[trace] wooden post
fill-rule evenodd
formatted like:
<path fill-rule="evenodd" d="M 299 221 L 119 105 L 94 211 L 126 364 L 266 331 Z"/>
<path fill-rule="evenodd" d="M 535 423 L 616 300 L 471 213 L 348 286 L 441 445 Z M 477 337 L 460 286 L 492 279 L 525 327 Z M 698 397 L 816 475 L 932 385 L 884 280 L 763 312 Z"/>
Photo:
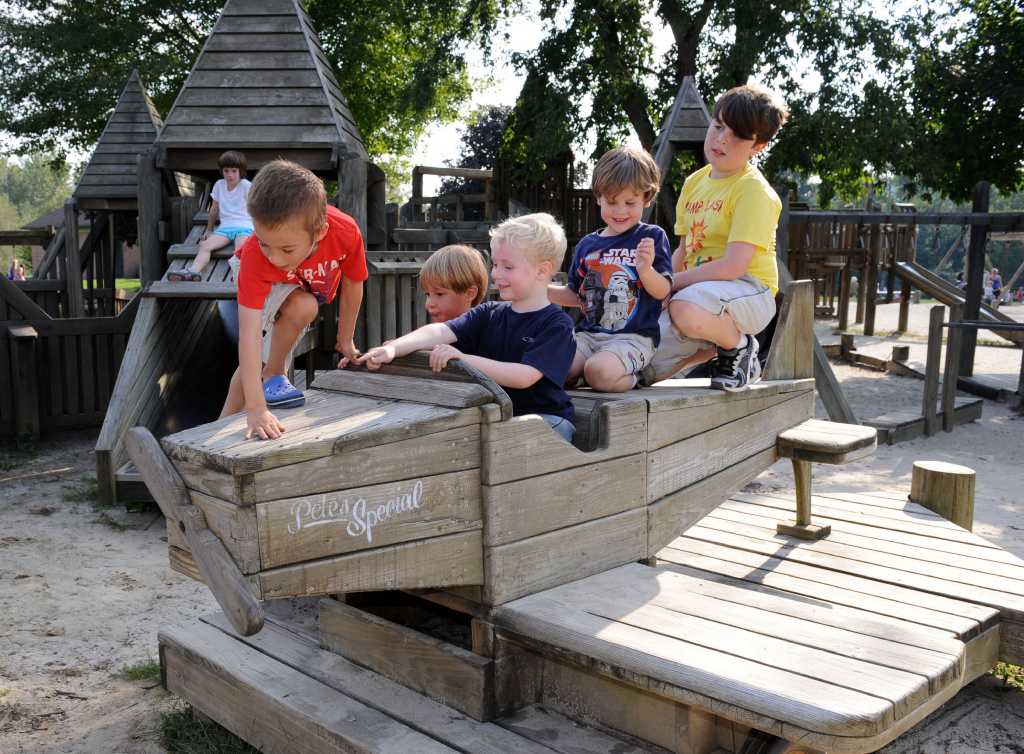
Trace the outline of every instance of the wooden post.
<path fill-rule="evenodd" d="M 965 299 L 963 318 L 970 320 L 979 320 L 983 288 L 983 280 L 985 265 L 985 252 L 988 236 L 988 226 L 972 225 L 967 255 L 967 265 Z M 960 355 L 959 374 L 972 377 L 977 336 L 977 331 L 972 329 L 963 333 L 962 346 Z M 973 200 L 972 213 L 987 213 L 989 209 L 990 187 L 988 182 L 982 181 L 975 186 Z"/>
<path fill-rule="evenodd" d="M 776 255 L 783 265 L 788 266 L 789 244 L 790 204 L 790 193 L 788 187 L 782 185 L 774 187 L 780 199 L 782 204 L 775 235 L 776 249 Z"/>
<path fill-rule="evenodd" d="M 838 308 L 838 330 L 845 330 L 848 328 L 851 273 L 848 258 L 844 263 L 843 267 L 840 273 L 840 286 Z"/>
<path fill-rule="evenodd" d="M 1017 389 L 1016 393 L 1017 397 L 1016 411 L 1024 413 L 1024 349 L 1022 351 L 1020 370 Z"/>
<path fill-rule="evenodd" d="M 840 350 L 840 358 L 847 362 L 852 362 L 852 354 L 855 350 L 854 335 L 849 333 L 841 333 Z"/>
<path fill-rule="evenodd" d="M 386 177 L 382 169 L 371 163 L 367 165 L 367 235 L 365 240 L 368 249 L 386 249 L 390 247 L 390 236 L 388 230 L 386 187 Z"/>
<path fill-rule="evenodd" d="M 894 345 L 892 348 L 892 353 L 891 360 L 895 362 L 906 363 L 909 359 L 909 355 L 910 347 L 906 345 Z"/>
<path fill-rule="evenodd" d="M 946 355 L 942 386 L 942 403 L 943 417 L 942 424 L 944 432 L 950 432 L 955 428 L 954 415 L 956 392 L 961 356 L 962 332 L 961 328 L 949 327 L 947 334 Z M 963 305 L 955 305 L 950 307 L 950 323 L 963 320 Z"/>
<path fill-rule="evenodd" d="M 80 252 L 79 245 L 79 231 L 76 205 L 73 198 L 69 198 L 64 202 L 65 252 L 65 279 L 66 289 L 65 296 L 66 310 L 65 315 L 72 317 L 82 317 L 84 313 L 84 301 L 82 287 Z"/>
<path fill-rule="evenodd" d="M 863 257 L 864 261 L 860 271 L 857 295 L 857 302 L 855 314 L 855 324 L 859 324 L 864 322 L 864 312 L 866 300 L 866 282 L 869 256 L 866 252 Z M 858 225 L 857 237 L 863 249 L 863 224 Z"/>
<path fill-rule="evenodd" d="M 139 155 L 137 163 L 138 209 L 138 243 L 140 251 L 140 277 L 143 285 L 161 279 L 165 266 L 165 261 L 160 239 L 160 224 L 163 213 L 163 193 L 160 173 L 155 164 L 155 152 L 151 149 Z"/>
<path fill-rule="evenodd" d="M 913 465 L 911 490 L 909 499 L 913 502 L 917 503 L 969 531 L 973 529 L 975 486 L 976 475 L 974 470 L 967 467 L 938 461 L 915 461 Z"/>
<path fill-rule="evenodd" d="M 414 166 L 412 172 L 412 194 L 410 202 L 412 219 L 418 221 L 423 219 L 423 210 L 421 205 L 416 200 L 422 199 L 423 193 L 423 175 L 419 166 Z"/>
<path fill-rule="evenodd" d="M 13 378 L 13 389 L 12 402 L 14 410 L 15 438 L 19 446 L 29 445 L 39 438 L 41 426 L 39 412 L 38 377 L 36 367 L 36 354 L 38 335 L 33 327 L 25 325 L 11 325 L 7 327 L 10 344 L 11 371 Z"/>
<path fill-rule="evenodd" d="M 942 336 L 942 326 L 945 314 L 945 306 L 940 305 L 931 307 L 930 313 L 925 371 L 925 383 L 923 397 L 923 415 L 925 422 L 925 436 L 933 436 L 938 430 L 937 404 L 939 381 L 939 363 L 941 358 Z"/>
<path fill-rule="evenodd" d="M 907 331 L 909 326 L 909 317 L 912 291 L 912 287 L 908 280 L 904 279 L 902 282 L 900 303 L 899 305 L 898 324 L 897 328 L 898 332 L 902 333 Z"/>
<path fill-rule="evenodd" d="M 367 229 L 367 164 L 365 160 L 357 157 L 343 160 L 339 163 L 338 176 L 338 208 L 355 219 L 365 240 Z"/>
<path fill-rule="evenodd" d="M 879 261 L 881 245 L 881 223 L 875 223 L 871 228 L 868 257 L 868 264 L 863 285 L 865 289 L 864 334 L 868 336 L 874 335 L 877 297 L 877 289 Z"/>

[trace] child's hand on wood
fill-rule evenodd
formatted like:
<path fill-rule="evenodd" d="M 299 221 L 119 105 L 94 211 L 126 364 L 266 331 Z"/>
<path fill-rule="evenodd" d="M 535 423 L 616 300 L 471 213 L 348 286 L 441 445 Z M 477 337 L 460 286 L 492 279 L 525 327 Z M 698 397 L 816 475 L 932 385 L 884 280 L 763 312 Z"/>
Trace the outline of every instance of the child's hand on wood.
<path fill-rule="evenodd" d="M 357 363 L 361 353 L 352 340 L 344 341 L 337 339 L 335 347 L 335 351 L 339 353 L 341 357 L 337 365 L 337 369 L 343 369 L 351 363 Z"/>
<path fill-rule="evenodd" d="M 396 356 L 393 346 L 387 344 L 370 349 L 363 355 L 353 359 L 354 363 L 365 365 L 369 370 L 376 370 L 382 365 L 393 361 Z"/>
<path fill-rule="evenodd" d="M 655 255 L 655 244 L 653 238 L 647 237 L 641 240 L 637 246 L 635 260 L 635 265 L 638 272 L 643 272 L 652 268 Z"/>
<path fill-rule="evenodd" d="M 443 370 L 451 359 L 462 357 L 463 353 L 450 344 L 440 344 L 434 346 L 430 354 L 429 361 L 432 370 L 437 373 Z"/>
<path fill-rule="evenodd" d="M 266 407 L 261 410 L 247 412 L 247 429 L 244 439 L 277 439 L 285 432 L 285 428 Z"/>

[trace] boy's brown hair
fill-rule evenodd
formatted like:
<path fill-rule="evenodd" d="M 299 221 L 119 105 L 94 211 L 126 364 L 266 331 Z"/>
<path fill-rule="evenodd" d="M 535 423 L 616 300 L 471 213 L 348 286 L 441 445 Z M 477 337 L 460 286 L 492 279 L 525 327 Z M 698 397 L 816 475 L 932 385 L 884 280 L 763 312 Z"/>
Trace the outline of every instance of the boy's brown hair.
<path fill-rule="evenodd" d="M 744 85 L 732 88 L 721 96 L 715 104 L 712 117 L 730 128 L 737 137 L 747 140 L 752 139 L 758 144 L 768 143 L 788 119 L 789 113 L 783 101 L 775 93 L 756 85 Z"/>
<path fill-rule="evenodd" d="M 240 177 L 244 178 L 247 174 L 247 160 L 243 152 L 235 150 L 228 150 L 221 154 L 218 160 L 218 167 L 222 170 L 226 167 L 231 167 L 238 168 L 240 173 Z"/>
<path fill-rule="evenodd" d="M 592 175 L 592 192 L 597 197 L 613 197 L 624 190 L 631 189 L 643 195 L 645 202 L 653 200 L 661 186 L 661 176 L 659 168 L 650 155 L 644 149 L 628 146 L 621 146 L 608 151 L 599 160 Z"/>
<path fill-rule="evenodd" d="M 447 288 L 461 295 L 475 286 L 477 292 L 472 303 L 474 307 L 482 303 L 488 292 L 489 276 L 480 251 L 467 245 L 449 245 L 436 250 L 425 262 L 419 274 L 420 287 L 436 287 Z"/>
<path fill-rule="evenodd" d="M 294 217 L 302 216 L 306 230 L 314 237 L 325 226 L 327 197 L 322 181 L 306 168 L 287 160 L 279 159 L 271 162 L 259 170 L 252 183 L 247 200 L 248 211 L 253 220 L 272 228 L 277 228 Z"/>

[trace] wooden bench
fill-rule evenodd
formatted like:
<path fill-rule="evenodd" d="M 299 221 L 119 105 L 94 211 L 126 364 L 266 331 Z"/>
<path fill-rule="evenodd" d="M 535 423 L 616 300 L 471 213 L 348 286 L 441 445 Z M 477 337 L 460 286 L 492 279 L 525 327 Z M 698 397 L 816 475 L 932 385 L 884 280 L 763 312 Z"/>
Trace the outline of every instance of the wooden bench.
<path fill-rule="evenodd" d="M 811 462 L 839 465 L 871 455 L 877 447 L 877 431 L 872 427 L 811 419 L 783 432 L 778 436 L 776 445 L 779 458 L 791 458 L 796 488 L 796 523 L 778 522 L 777 533 L 815 541 L 826 536 L 832 531 L 830 525 L 812 524 L 811 519 Z"/>

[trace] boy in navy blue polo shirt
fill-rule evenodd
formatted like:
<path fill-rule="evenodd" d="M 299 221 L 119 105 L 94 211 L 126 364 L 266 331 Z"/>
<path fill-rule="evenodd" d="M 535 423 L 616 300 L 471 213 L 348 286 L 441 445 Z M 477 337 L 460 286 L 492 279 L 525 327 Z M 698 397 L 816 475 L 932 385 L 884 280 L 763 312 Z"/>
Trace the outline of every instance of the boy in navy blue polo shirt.
<path fill-rule="evenodd" d="M 611 392 L 627 391 L 636 386 L 641 373 L 651 362 L 660 337 L 658 321 L 662 300 L 670 294 L 672 277 L 671 251 L 667 235 L 660 227 L 641 222 L 643 210 L 651 204 L 660 186 L 660 171 L 648 152 L 631 147 L 619 147 L 604 154 L 595 166 L 592 185 L 606 228 L 583 237 L 577 245 L 569 271 L 568 286 L 549 286 L 549 299 L 556 304 L 581 307 L 584 314 L 577 325 L 577 352 L 570 371 L 570 383 L 582 375 L 589 386 L 596 390 Z"/>
<path fill-rule="evenodd" d="M 565 233 L 550 214 L 538 213 L 510 219 L 491 230 L 492 278 L 502 300 L 483 303 L 455 319 L 446 322 L 429 324 L 386 344 L 369 350 L 357 361 L 372 369 L 417 350 L 431 348 L 430 365 L 436 373 L 455 357 L 480 370 L 504 388 L 512 401 L 515 415 L 538 414 L 565 440 L 571 441 L 575 428 L 573 406 L 563 387 L 576 351 L 572 320 L 561 309 L 549 302 L 547 289 L 553 275 L 560 266 L 566 247 Z"/>

